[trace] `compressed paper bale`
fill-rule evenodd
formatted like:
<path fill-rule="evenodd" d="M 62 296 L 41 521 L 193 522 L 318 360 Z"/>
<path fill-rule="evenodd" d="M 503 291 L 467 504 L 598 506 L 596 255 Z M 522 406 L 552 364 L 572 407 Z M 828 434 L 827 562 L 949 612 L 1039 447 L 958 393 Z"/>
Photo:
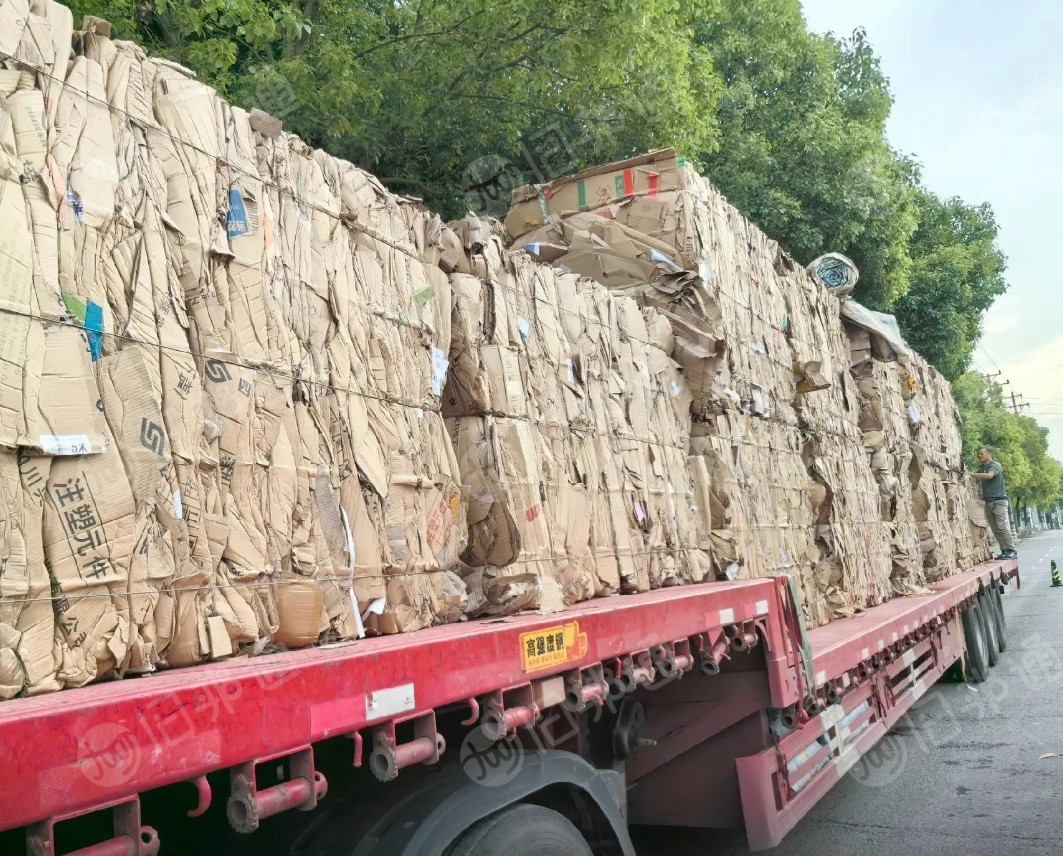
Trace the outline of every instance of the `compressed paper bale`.
<path fill-rule="evenodd" d="M 76 58 L 66 73 L 69 13 L 42 2 L 31 16 L 12 22 L 11 53 L 32 66 L 62 70 L 66 87 L 30 75 L 15 100 L 17 122 L 0 109 L 4 156 L 17 151 L 5 174 L 5 221 L 26 226 L 6 233 L 11 308 L 31 317 L 12 326 L 10 365 L 22 366 L 33 349 L 45 354 L 42 372 L 11 378 L 18 391 L 0 428 L 12 448 L 65 453 L 64 440 L 40 442 L 39 435 L 88 436 L 83 452 L 122 446 L 120 471 L 129 481 L 121 525 L 101 548 L 125 571 L 106 588 L 86 639 L 64 626 L 62 680 L 81 683 L 109 671 L 190 664 L 268 640 L 281 624 L 272 582 L 284 573 L 302 575 L 320 589 L 322 637 L 349 638 L 358 633 L 357 615 L 390 591 L 376 629 L 411 629 L 447 619 L 461 600 L 451 589 L 444 602 L 441 569 L 455 567 L 466 540 L 464 499 L 455 481 L 457 464 L 438 410 L 451 340 L 450 281 L 437 266 L 443 245 L 441 223 L 420 206 L 391 196 L 375 179 L 228 105 L 179 65 L 147 58 L 135 45 L 111 42 L 106 24 L 87 18 Z M 58 325 L 53 335 L 33 319 L 65 316 L 88 328 L 87 335 Z M 59 554 L 62 542 L 51 534 L 38 552 Z M 404 544 L 394 543 L 395 521 L 405 519 Z M 71 617 L 88 609 L 70 596 Z"/>
<path fill-rule="evenodd" d="M 825 493 L 816 489 L 803 460 L 801 434 L 794 428 L 746 416 L 719 417 L 714 425 L 696 424 L 691 443 L 691 454 L 704 459 L 704 472 L 711 473 L 710 495 L 713 559 L 721 575 L 731 579 L 782 575 L 794 577 L 801 591 L 807 617 L 815 623 L 827 621 L 834 611 L 826 600 L 839 589 L 842 580 L 836 572 L 817 578 L 822 553 L 830 554 L 830 541 L 823 542 L 829 528 L 817 529 L 816 523 Z"/>
<path fill-rule="evenodd" d="M 132 494 L 116 449 L 102 454 L 76 458 L 64 457 L 53 460 L 45 488 L 44 521 L 44 555 L 55 600 L 56 638 L 62 659 L 58 678 L 67 686 L 79 686 L 126 666 L 132 636 L 126 598 L 130 562 L 135 544 L 135 512 Z"/>
<path fill-rule="evenodd" d="M 743 573 L 751 537 L 742 511 L 745 487 L 730 490 L 744 460 L 756 462 L 756 453 L 727 454 L 727 441 L 748 435 L 724 414 L 739 411 L 758 419 L 800 429 L 801 437 L 787 444 L 794 462 L 787 477 L 795 502 L 761 497 L 758 502 L 799 508 L 797 484 L 811 484 L 816 508 L 811 522 L 795 524 L 802 536 L 789 546 L 808 556 L 803 579 L 812 579 L 810 617 L 818 623 L 874 604 L 890 594 L 920 591 L 924 580 L 918 543 L 936 544 L 935 536 L 949 542 L 949 549 L 929 549 L 936 574 L 981 552 L 977 526 L 972 540 L 959 496 L 970 489 L 955 477 L 961 468 L 958 423 L 947 387 L 923 362 L 914 371 L 927 391 L 912 410 L 907 399 L 898 411 L 895 389 L 885 408 L 875 388 L 884 370 L 850 376 L 849 366 L 896 355 L 893 348 L 878 348 L 877 336 L 846 337 L 837 297 L 823 288 L 670 149 L 560 179 L 545 189 L 521 188 L 515 191 L 507 225 L 513 247 L 526 249 L 532 256 L 600 277 L 616 293 L 630 294 L 660 310 L 673 326 L 675 355 L 693 389 L 693 415 L 707 427 L 695 429 L 691 456 L 713 455 L 701 469 L 700 508 L 707 507 L 714 518 L 701 542 L 712 545 L 717 573 Z M 919 534 L 913 497 L 918 481 L 907 472 L 916 448 L 937 481 Z M 767 520 L 763 548 L 770 551 L 789 538 L 775 521 Z M 911 422 L 911 437 L 898 427 L 897 418 Z M 914 413 L 932 413 L 922 427 Z"/>
<path fill-rule="evenodd" d="M 703 553 L 692 503 L 692 481 L 685 469 L 691 395 L 676 363 L 668 356 L 674 342 L 657 313 L 576 274 L 563 274 L 522 254 L 504 251 L 482 221 L 466 219 L 453 227 L 470 259 L 456 268 L 490 274 L 490 278 L 454 272 L 453 367 L 444 396 L 444 412 L 451 413 L 464 480 L 472 486 L 469 565 L 486 569 L 475 579 L 485 587 L 488 609 L 550 608 L 600 596 L 704 579 L 711 563 Z M 539 486 L 527 485 L 529 471 Z"/>
<path fill-rule="evenodd" d="M 448 428 L 455 444 L 461 479 L 469 491 L 468 521 L 470 542 L 464 560 L 474 567 L 494 567 L 525 580 L 534 580 L 536 603 L 522 602 L 522 606 L 539 607 L 544 581 L 552 580 L 550 532 L 544 515 L 540 487 L 544 482 L 541 466 L 543 449 L 536 449 L 537 437 L 528 422 L 488 417 L 462 417 L 448 420 Z M 495 595 L 507 594 L 497 575 L 493 581 Z M 504 602 L 491 602 L 491 593 L 487 594 L 492 607 L 505 607 Z"/>
<path fill-rule="evenodd" d="M 130 620 L 134 629 L 129 669 L 150 672 L 161 659 L 168 636 L 155 625 L 161 591 L 173 580 L 175 566 L 172 542 L 159 518 L 171 523 L 183 517 L 183 509 L 160 405 L 141 350 L 129 349 L 100 359 L 98 368 L 103 407 L 128 479 L 136 507 L 135 548 L 131 561 L 128 582 Z"/>
<path fill-rule="evenodd" d="M 861 426 L 880 447 L 872 451 L 871 464 L 883 492 L 883 507 L 893 532 L 893 587 L 896 594 L 923 591 L 927 580 L 936 580 L 983 560 L 986 554 L 984 530 L 970 522 L 967 510 L 971 488 L 964 475 L 958 421 L 948 384 L 915 354 L 884 361 L 871 355 L 871 333 L 853 325 L 847 326 L 855 377 L 861 398 Z"/>

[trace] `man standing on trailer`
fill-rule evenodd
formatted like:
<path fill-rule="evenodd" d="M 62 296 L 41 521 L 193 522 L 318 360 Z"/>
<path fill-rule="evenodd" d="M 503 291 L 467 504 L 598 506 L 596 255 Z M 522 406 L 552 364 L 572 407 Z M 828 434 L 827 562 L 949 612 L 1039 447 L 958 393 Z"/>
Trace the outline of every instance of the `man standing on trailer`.
<path fill-rule="evenodd" d="M 1009 559 L 1017 558 L 1014 536 L 1011 527 L 1009 513 L 1009 502 L 1005 487 L 1002 467 L 993 457 L 988 448 L 982 447 L 977 453 L 980 464 L 979 470 L 969 474 L 980 481 L 988 521 L 1001 550 L 1001 558 Z"/>

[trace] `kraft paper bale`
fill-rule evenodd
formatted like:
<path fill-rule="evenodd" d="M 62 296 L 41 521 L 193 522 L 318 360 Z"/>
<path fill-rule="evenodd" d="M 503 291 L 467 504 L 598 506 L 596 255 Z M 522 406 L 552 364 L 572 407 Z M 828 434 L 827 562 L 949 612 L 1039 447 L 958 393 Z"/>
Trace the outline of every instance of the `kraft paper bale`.
<path fill-rule="evenodd" d="M 107 24 L 88 17 L 81 33 L 73 33 L 70 11 L 48 0 L 29 7 L 0 3 L 0 208 L 6 227 L 0 241 L 1 452 L 15 464 L 0 484 L 11 499 L 0 535 L 6 564 L 0 579 L 0 695 L 12 696 L 265 649 L 284 640 L 350 640 L 365 632 L 399 632 L 459 618 L 469 596 L 456 571 L 466 543 L 466 499 L 440 406 L 450 350 L 451 290 L 443 269 L 443 224 L 416 202 L 391 195 L 374 178 L 284 133 L 279 124 L 222 101 L 187 70 L 112 38 Z M 280 584 L 306 594 L 300 620 L 295 635 Z"/>
<path fill-rule="evenodd" d="M 490 222 L 469 218 L 450 229 L 468 257 L 451 276 L 454 301 L 451 365 L 443 405 L 457 449 L 462 479 L 470 488 L 470 546 L 465 558 L 483 589 L 485 611 L 497 613 L 532 607 L 548 611 L 589 598 L 702 580 L 710 573 L 685 457 L 688 443 L 690 395 L 670 352 L 674 342 L 663 316 L 574 273 L 564 273 L 504 248 Z"/>
<path fill-rule="evenodd" d="M 860 397 L 859 426 L 862 430 L 869 463 L 879 487 L 880 514 L 890 533 L 893 566 L 890 580 L 896 594 L 922 591 L 925 583 L 912 492 L 912 471 L 913 451 L 907 405 L 902 394 L 902 380 L 898 374 L 900 366 L 871 359 L 869 354 L 853 363 L 852 372 Z M 850 339 L 862 339 L 855 328 L 850 328 Z"/>
<path fill-rule="evenodd" d="M 699 507 L 708 507 L 712 522 L 704 543 L 710 546 L 719 576 L 789 573 L 801 582 L 809 617 L 817 624 L 852 613 L 892 596 L 925 590 L 925 564 L 940 576 L 980 557 L 984 541 L 961 500 L 968 490 L 959 478 L 959 424 L 946 386 L 926 368 L 926 424 L 901 431 L 882 423 L 882 403 L 866 377 L 849 371 L 857 352 L 878 360 L 898 357 L 892 342 L 870 334 L 854 344 L 842 323 L 842 302 L 724 199 L 717 189 L 672 150 L 660 150 L 628 161 L 602 166 L 538 187 L 517 188 L 506 224 L 510 245 L 537 259 L 594 277 L 617 293 L 630 294 L 648 306 L 652 297 L 673 328 L 678 362 L 692 380 L 694 424 L 691 451 Z M 783 449 L 785 481 L 776 493 L 762 489 L 773 462 L 755 447 Z M 919 448 L 933 482 L 915 502 L 916 478 L 910 464 Z M 700 348 L 697 359 L 683 360 L 683 347 Z M 700 296 L 668 304 L 663 294 Z M 898 390 L 891 388 L 889 407 L 897 407 Z M 908 402 L 890 415 L 908 417 Z M 758 508 L 773 509 L 757 523 Z"/>
<path fill-rule="evenodd" d="M 892 526 L 894 563 L 893 588 L 899 594 L 925 591 L 925 585 L 985 560 L 989 552 L 983 511 L 980 515 L 972 484 L 964 472 L 958 416 L 948 383 L 921 358 L 905 347 L 903 354 L 885 346 L 877 330 L 851 322 L 845 326 L 851 349 L 852 372 L 861 397 L 860 420 L 871 462 L 882 492 L 883 518 Z M 847 313 L 847 317 L 860 317 L 860 313 Z"/>

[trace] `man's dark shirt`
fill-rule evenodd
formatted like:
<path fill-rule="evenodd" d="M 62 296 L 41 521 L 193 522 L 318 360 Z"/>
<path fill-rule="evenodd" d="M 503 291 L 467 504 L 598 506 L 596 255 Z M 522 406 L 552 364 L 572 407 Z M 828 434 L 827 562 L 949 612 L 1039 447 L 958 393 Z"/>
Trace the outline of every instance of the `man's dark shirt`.
<path fill-rule="evenodd" d="M 980 467 L 979 472 L 984 473 L 991 472 L 995 475 L 990 479 L 982 480 L 981 484 L 983 500 L 988 502 L 993 501 L 1006 500 L 1007 497 L 1001 465 L 994 459 Z"/>

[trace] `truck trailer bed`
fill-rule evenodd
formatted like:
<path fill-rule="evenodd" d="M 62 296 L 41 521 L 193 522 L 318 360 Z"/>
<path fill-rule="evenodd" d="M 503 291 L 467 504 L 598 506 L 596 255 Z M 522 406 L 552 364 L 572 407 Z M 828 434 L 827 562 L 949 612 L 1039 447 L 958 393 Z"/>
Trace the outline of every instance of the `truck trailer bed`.
<path fill-rule="evenodd" d="M 957 611 L 983 587 L 1018 574 L 1015 562 L 992 562 L 937 583 L 930 595 L 894 600 L 854 617 L 804 633 L 786 579 L 763 579 L 701 584 L 588 602 L 556 614 L 489 619 L 254 658 L 242 658 L 0 703 L 0 831 L 27 827 L 30 841 L 51 842 L 51 826 L 64 819 L 109 808 L 139 830 L 138 793 L 186 781 L 199 790 L 201 809 L 212 799 L 205 774 L 230 769 L 254 799 L 288 800 L 290 807 L 312 807 L 325 785 L 313 765 L 313 744 L 339 735 L 352 737 L 356 766 L 372 754 L 373 772 L 383 779 L 412 764 L 435 761 L 446 749 L 436 731 L 436 713 L 461 704 L 468 710 L 467 726 L 491 717 L 503 732 L 534 722 L 550 706 L 600 704 L 621 675 L 636 683 L 699 669 L 707 675 L 744 643 L 763 647 L 767 702 L 772 710 L 801 710 L 790 733 L 759 754 L 737 759 L 742 806 L 751 844 L 764 847 L 776 842 L 960 655 Z M 301 770 L 303 787 L 268 794 L 254 790 L 255 765 L 277 758 L 289 759 L 294 776 Z"/>

